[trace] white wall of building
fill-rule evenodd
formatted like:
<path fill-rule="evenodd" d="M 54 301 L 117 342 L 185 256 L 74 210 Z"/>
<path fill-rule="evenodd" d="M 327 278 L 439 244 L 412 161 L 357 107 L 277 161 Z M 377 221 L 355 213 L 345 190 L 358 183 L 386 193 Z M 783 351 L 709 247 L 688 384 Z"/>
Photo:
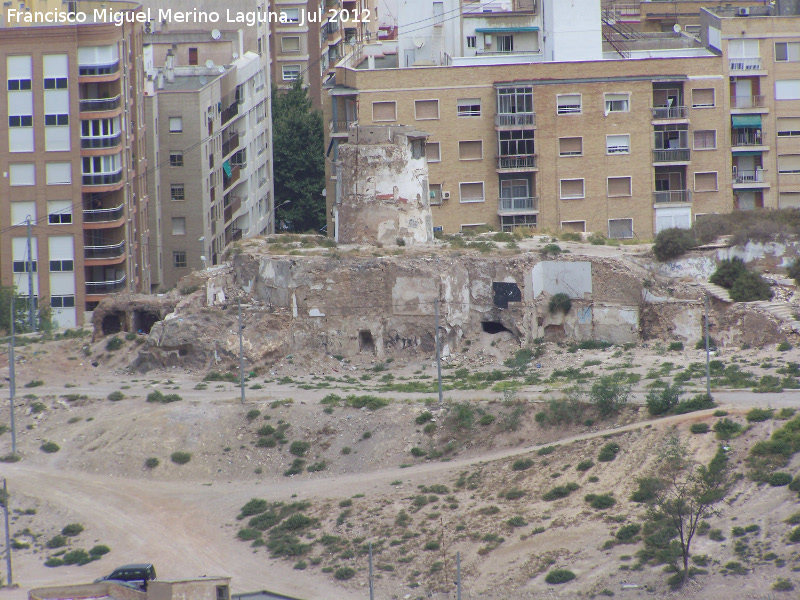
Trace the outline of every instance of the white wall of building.
<path fill-rule="evenodd" d="M 603 60 L 601 9 L 601 0 L 542 0 L 541 5 L 544 27 L 544 44 L 545 60 L 557 62 Z"/>

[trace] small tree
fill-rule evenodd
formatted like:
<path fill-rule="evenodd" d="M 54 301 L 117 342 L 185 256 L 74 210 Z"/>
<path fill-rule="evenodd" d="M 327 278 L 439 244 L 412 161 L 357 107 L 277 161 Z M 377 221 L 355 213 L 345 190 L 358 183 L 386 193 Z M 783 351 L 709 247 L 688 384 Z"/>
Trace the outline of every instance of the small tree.
<path fill-rule="evenodd" d="M 671 228 L 660 231 L 656 237 L 653 248 L 654 254 L 657 260 L 664 262 L 683 255 L 688 250 L 696 245 L 695 238 L 690 230 L 677 228 Z"/>
<path fill-rule="evenodd" d="M 677 383 L 661 388 L 657 388 L 650 391 L 646 397 L 646 402 L 649 413 L 654 416 L 664 414 L 674 409 L 677 405 L 683 392 L 679 383 Z"/>
<path fill-rule="evenodd" d="M 590 400 L 596 407 L 601 418 L 605 418 L 619 412 L 623 406 L 627 403 L 631 390 L 631 385 L 623 382 L 611 376 L 602 376 L 592 386 L 589 393 Z"/>

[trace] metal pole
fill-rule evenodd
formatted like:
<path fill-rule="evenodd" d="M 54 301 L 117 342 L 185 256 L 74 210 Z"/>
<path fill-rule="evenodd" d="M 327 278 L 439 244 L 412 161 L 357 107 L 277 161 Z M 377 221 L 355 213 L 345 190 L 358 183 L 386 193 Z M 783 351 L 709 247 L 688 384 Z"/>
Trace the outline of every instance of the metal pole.
<path fill-rule="evenodd" d="M 369 545 L 369 586 L 370 600 L 374 600 L 374 592 L 373 569 L 372 542 L 370 540 Z"/>
<path fill-rule="evenodd" d="M 242 318 L 241 299 L 238 299 L 238 318 L 239 328 L 240 372 L 241 398 L 241 403 L 245 404 L 245 381 L 244 368 L 243 347 L 242 324 Z"/>
<path fill-rule="evenodd" d="M 3 501 L 5 525 L 6 562 L 7 566 L 7 577 L 8 581 L 7 584 L 9 587 L 13 585 L 13 580 L 11 556 L 10 529 L 9 528 L 9 513 L 8 509 L 9 499 L 7 491 L 7 485 L 5 477 L 3 480 Z"/>
<path fill-rule="evenodd" d="M 16 455 L 16 438 L 15 415 L 15 394 L 16 390 L 15 385 L 15 290 L 15 286 L 12 286 L 11 303 L 11 336 L 9 354 L 9 373 L 10 407 L 10 419 L 12 442 L 12 454 Z"/>
<path fill-rule="evenodd" d="M 26 219 L 27 227 L 27 262 L 26 267 L 28 272 L 29 310 L 29 320 L 31 332 L 36 332 L 34 295 L 33 270 L 32 244 L 31 231 L 31 219 L 29 215 Z"/>
<path fill-rule="evenodd" d="M 457 600 L 461 600 L 461 569 L 460 556 L 460 552 L 457 552 Z"/>
<path fill-rule="evenodd" d="M 705 293 L 705 337 L 706 359 L 706 369 L 707 391 L 709 399 L 711 395 L 710 390 L 710 360 L 709 337 L 709 317 L 708 313 L 709 307 L 709 302 L 708 292 Z"/>
<path fill-rule="evenodd" d="M 437 368 L 438 386 L 438 393 L 439 407 L 441 410 L 443 403 L 442 388 L 441 365 L 440 339 L 439 328 L 439 301 L 437 297 L 434 302 L 435 306 L 435 323 L 436 331 L 435 335 Z"/>

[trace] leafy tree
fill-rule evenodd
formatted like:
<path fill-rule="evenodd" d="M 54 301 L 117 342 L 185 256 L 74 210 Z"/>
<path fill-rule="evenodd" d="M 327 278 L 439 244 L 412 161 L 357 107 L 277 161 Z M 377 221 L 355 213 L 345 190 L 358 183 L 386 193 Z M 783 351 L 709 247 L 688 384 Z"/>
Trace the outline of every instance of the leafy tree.
<path fill-rule="evenodd" d="M 300 80 L 296 80 L 289 90 L 281 92 L 273 84 L 272 93 L 274 200 L 276 208 L 287 201 L 292 202 L 275 210 L 275 223 L 285 223 L 289 230 L 297 232 L 313 231 L 317 232 L 326 224 L 326 209 L 322 191 L 324 187 L 324 147 L 322 113 L 312 108 L 312 102 Z"/>
<path fill-rule="evenodd" d="M 709 281 L 724 288 L 729 289 L 733 286 L 735 282 L 747 269 L 741 258 L 734 257 L 731 259 L 725 259 L 720 262 L 714 273 L 710 276 Z"/>
<path fill-rule="evenodd" d="M 30 332 L 28 313 L 28 303 L 27 296 L 21 296 L 18 292 L 14 292 L 15 288 L 12 286 L 0 286 L 0 329 L 8 334 L 10 333 L 11 298 L 14 297 L 15 329 L 16 333 L 23 333 Z M 46 329 L 50 329 L 50 307 L 42 302 L 40 302 L 40 310 L 37 311 L 37 327 L 39 330 Z"/>
<path fill-rule="evenodd" d="M 631 385 L 623 382 L 611 376 L 602 376 L 592 386 L 589 393 L 590 400 L 596 406 L 598 413 L 601 418 L 605 418 L 618 413 L 627 402 L 631 391 Z"/>
<path fill-rule="evenodd" d="M 683 392 L 680 383 L 675 383 L 662 388 L 653 389 L 646 395 L 646 403 L 650 414 L 654 416 L 665 414 L 676 407 Z"/>

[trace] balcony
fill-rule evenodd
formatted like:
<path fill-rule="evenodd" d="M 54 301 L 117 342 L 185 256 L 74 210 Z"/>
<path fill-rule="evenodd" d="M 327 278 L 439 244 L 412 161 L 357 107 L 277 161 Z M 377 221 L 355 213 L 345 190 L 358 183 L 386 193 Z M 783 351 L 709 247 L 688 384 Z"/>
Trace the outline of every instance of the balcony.
<path fill-rule="evenodd" d="M 497 170 L 536 170 L 536 155 L 502 155 L 497 157 Z"/>
<path fill-rule="evenodd" d="M 526 126 L 531 127 L 535 126 L 535 115 L 534 111 L 529 113 L 499 113 L 495 115 L 495 126 L 498 127 L 515 126 L 513 127 Z"/>
<path fill-rule="evenodd" d="M 81 137 L 81 149 L 95 149 L 112 148 L 118 146 L 121 142 L 122 136 L 121 132 L 111 136 L 85 137 Z"/>
<path fill-rule="evenodd" d="M 652 118 L 654 120 L 667 120 L 688 119 L 688 108 L 685 106 L 659 106 L 651 108 Z"/>
<path fill-rule="evenodd" d="M 100 65 L 79 65 L 79 77 L 94 76 L 106 76 L 118 73 L 120 64 L 119 61 L 114 61 L 116 62 Z"/>
<path fill-rule="evenodd" d="M 125 256 L 125 240 L 116 244 L 108 245 L 90 246 L 88 245 L 84 246 L 84 255 L 86 260 L 96 260 L 117 259 Z"/>
<path fill-rule="evenodd" d="M 224 209 L 223 214 L 223 222 L 228 223 L 236 212 L 238 212 L 241 207 L 242 201 L 242 197 L 233 197 L 229 198 L 230 202 Z"/>
<path fill-rule="evenodd" d="M 657 149 L 653 150 L 653 162 L 656 163 L 683 162 L 689 162 L 690 158 L 690 149 L 686 148 L 671 148 L 667 149 Z"/>
<path fill-rule="evenodd" d="M 80 112 L 97 112 L 112 111 L 118 109 L 120 106 L 121 95 L 118 95 L 114 98 L 90 99 L 80 99 Z"/>
<path fill-rule="evenodd" d="M 228 108 L 222 110 L 220 118 L 221 120 L 221 125 L 225 124 L 238 114 L 238 109 L 239 107 L 238 102 L 234 101 Z"/>
<path fill-rule="evenodd" d="M 746 109 L 763 108 L 765 107 L 764 102 L 765 98 L 764 95 L 747 95 L 743 96 L 736 96 L 732 97 L 732 109 Z"/>
<path fill-rule="evenodd" d="M 243 231 L 241 229 L 233 228 L 228 232 L 226 232 L 225 241 L 226 245 L 234 241 L 242 240 Z"/>
<path fill-rule="evenodd" d="M 83 219 L 84 223 L 110 223 L 121 220 L 124 215 L 124 204 L 121 204 L 115 208 L 103 209 L 83 209 Z"/>
<path fill-rule="evenodd" d="M 240 167 L 236 165 L 232 166 L 226 160 L 223 166 L 223 189 L 226 189 L 238 181 L 240 177 Z"/>
<path fill-rule="evenodd" d="M 689 190 L 666 190 L 664 191 L 657 191 L 653 193 L 654 197 L 654 201 L 656 204 L 675 203 L 690 203 L 692 200 L 692 192 Z"/>
<path fill-rule="evenodd" d="M 123 177 L 122 168 L 120 170 L 114 173 L 104 173 L 88 174 L 84 173 L 82 176 L 82 186 L 103 186 L 114 185 L 120 182 Z"/>
<path fill-rule="evenodd" d="M 732 58 L 729 58 L 729 70 L 732 72 L 757 71 L 761 70 L 762 66 L 761 61 L 761 57 L 750 57 Z"/>
<path fill-rule="evenodd" d="M 766 184 L 765 177 L 766 170 L 759 168 L 752 170 L 737 170 L 735 169 L 732 175 L 732 184 L 737 185 L 741 184 L 746 187 L 755 184 Z"/>
<path fill-rule="evenodd" d="M 531 213 L 538 212 L 538 197 L 517 197 L 515 198 L 500 198 L 498 204 L 498 214 L 501 215 L 508 214 Z"/>
<path fill-rule="evenodd" d="M 731 140 L 732 147 L 744 147 L 761 146 L 763 145 L 762 132 L 760 129 L 736 129 L 732 131 Z"/>
<path fill-rule="evenodd" d="M 226 142 L 223 142 L 222 149 L 222 156 L 224 157 L 234 151 L 238 149 L 239 145 L 239 133 L 235 132 Z"/>
<path fill-rule="evenodd" d="M 87 295 L 102 295 L 111 294 L 125 289 L 126 285 L 126 277 L 124 274 L 120 279 L 116 280 L 90 282 L 88 281 L 85 283 Z"/>
<path fill-rule="evenodd" d="M 345 120 L 333 120 L 329 121 L 330 132 L 333 133 L 347 134 L 350 126 L 358 124 L 356 119 L 347 119 Z"/>

